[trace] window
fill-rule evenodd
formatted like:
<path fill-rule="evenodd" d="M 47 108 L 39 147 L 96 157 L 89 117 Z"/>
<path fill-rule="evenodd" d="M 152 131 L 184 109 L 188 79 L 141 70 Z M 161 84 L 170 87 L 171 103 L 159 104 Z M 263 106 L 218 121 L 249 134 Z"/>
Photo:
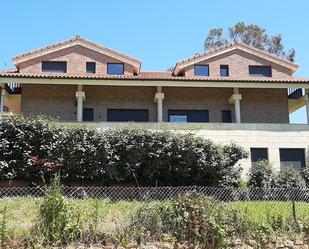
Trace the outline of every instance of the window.
<path fill-rule="evenodd" d="M 108 63 L 107 66 L 107 73 L 110 75 L 123 75 L 124 73 L 124 64 L 122 63 Z"/>
<path fill-rule="evenodd" d="M 171 122 L 209 122 L 209 115 L 208 110 L 168 110 L 168 121 Z"/>
<path fill-rule="evenodd" d="M 107 112 L 107 121 L 120 122 L 130 122 L 128 121 L 137 122 L 148 122 L 149 120 L 149 114 L 147 109 L 108 109 Z"/>
<path fill-rule="evenodd" d="M 220 76 L 225 76 L 223 77 L 229 76 L 229 69 L 228 65 L 220 65 Z"/>
<path fill-rule="evenodd" d="M 186 115 L 177 115 L 172 114 L 170 115 L 169 116 L 169 122 L 174 122 L 183 123 L 187 123 L 188 121 L 188 116 Z"/>
<path fill-rule="evenodd" d="M 305 150 L 303 149 L 280 149 L 280 160 L 281 168 L 291 167 L 295 169 L 300 170 L 305 167 Z"/>
<path fill-rule="evenodd" d="M 42 61 L 42 72 L 51 72 L 62 73 L 66 73 L 67 71 L 67 62 L 59 61 Z"/>
<path fill-rule="evenodd" d="M 249 75 L 252 76 L 258 76 L 271 77 L 272 75 L 272 70 L 270 66 L 249 66 Z"/>
<path fill-rule="evenodd" d="M 89 73 L 95 74 L 96 72 L 96 63 L 94 62 L 86 62 L 86 72 Z"/>
<path fill-rule="evenodd" d="M 258 162 L 262 160 L 268 160 L 268 149 L 266 148 L 250 148 L 251 160 L 252 165 L 253 165 Z"/>
<path fill-rule="evenodd" d="M 93 116 L 95 115 L 93 115 L 94 111 L 93 108 L 84 108 L 83 111 L 83 121 L 92 121 L 94 120 Z"/>
<path fill-rule="evenodd" d="M 195 65 L 194 68 L 194 75 L 197 76 L 209 76 L 209 65 Z"/>
<path fill-rule="evenodd" d="M 231 123 L 232 121 L 231 111 L 229 110 L 222 110 L 222 122 L 225 123 Z"/>

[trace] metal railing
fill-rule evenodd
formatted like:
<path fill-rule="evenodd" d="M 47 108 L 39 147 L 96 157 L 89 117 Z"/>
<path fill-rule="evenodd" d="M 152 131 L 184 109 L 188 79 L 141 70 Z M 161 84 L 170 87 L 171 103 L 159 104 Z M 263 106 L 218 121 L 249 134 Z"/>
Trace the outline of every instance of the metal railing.
<path fill-rule="evenodd" d="M 289 88 L 288 91 L 288 99 L 297 99 L 303 96 L 303 90 L 300 88 L 296 89 L 292 88 Z"/>
<path fill-rule="evenodd" d="M 21 94 L 21 88 L 22 90 L 21 84 L 15 83 L 9 83 L 5 85 L 5 87 L 6 91 L 10 94 Z"/>

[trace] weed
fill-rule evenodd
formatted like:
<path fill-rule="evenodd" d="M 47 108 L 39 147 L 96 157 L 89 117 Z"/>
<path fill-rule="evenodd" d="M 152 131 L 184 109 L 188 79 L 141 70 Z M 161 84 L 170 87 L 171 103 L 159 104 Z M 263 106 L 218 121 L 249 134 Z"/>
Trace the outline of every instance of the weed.
<path fill-rule="evenodd" d="M 37 238 L 43 238 L 44 244 L 49 244 L 53 246 L 57 246 L 63 243 L 72 241 L 76 239 L 80 234 L 79 227 L 79 215 L 73 205 L 69 205 L 61 194 L 60 189 L 60 181 L 58 176 L 56 176 L 53 181 L 51 185 L 47 189 L 45 195 L 42 202 L 40 206 L 37 220 L 35 228 Z"/>

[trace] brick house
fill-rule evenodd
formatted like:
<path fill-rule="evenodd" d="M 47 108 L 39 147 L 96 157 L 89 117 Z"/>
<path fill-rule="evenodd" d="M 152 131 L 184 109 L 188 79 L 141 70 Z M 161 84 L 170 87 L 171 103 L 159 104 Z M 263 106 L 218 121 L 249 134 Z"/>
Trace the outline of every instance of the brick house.
<path fill-rule="evenodd" d="M 306 105 L 308 124 L 309 124 L 309 79 L 293 77 L 293 73 L 298 69 L 297 64 L 241 43 L 237 42 L 187 58 L 177 63 L 172 72 L 141 72 L 141 61 L 77 36 L 72 39 L 29 52 L 12 58 L 17 69 L 6 71 L 0 71 L 1 95 L 0 112 L 9 111 L 26 115 L 43 114 L 58 118 L 61 122 L 83 122 L 88 125 L 103 127 L 123 126 L 129 121 L 148 128 L 195 129 L 196 133 L 220 143 L 236 142 L 251 151 L 251 157 L 243 162 L 244 167 L 248 170 L 251 164 L 262 158 L 270 160 L 276 168 L 285 167 L 288 163 L 302 169 L 308 161 L 309 139 L 309 125 L 296 125 L 289 124 L 289 114 Z"/>

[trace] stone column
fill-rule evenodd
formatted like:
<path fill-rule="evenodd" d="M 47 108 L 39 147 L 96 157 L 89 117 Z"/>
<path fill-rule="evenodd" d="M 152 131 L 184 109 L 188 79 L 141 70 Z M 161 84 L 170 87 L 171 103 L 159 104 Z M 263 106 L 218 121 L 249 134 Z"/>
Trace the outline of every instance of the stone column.
<path fill-rule="evenodd" d="M 157 120 L 159 123 L 163 122 L 163 105 L 164 93 L 162 93 L 162 87 L 158 86 L 157 89 L 157 93 L 155 95 L 155 100 L 157 103 Z"/>
<path fill-rule="evenodd" d="M 79 122 L 83 121 L 83 102 L 85 98 L 85 92 L 81 90 L 83 90 L 82 85 L 78 85 L 78 90 L 76 91 L 77 107 L 77 121 Z"/>
<path fill-rule="evenodd" d="M 0 89 L 0 96 L 1 94 L 0 99 L 0 113 L 3 113 L 4 111 L 4 102 L 5 92 L 5 88 L 1 86 Z"/>

